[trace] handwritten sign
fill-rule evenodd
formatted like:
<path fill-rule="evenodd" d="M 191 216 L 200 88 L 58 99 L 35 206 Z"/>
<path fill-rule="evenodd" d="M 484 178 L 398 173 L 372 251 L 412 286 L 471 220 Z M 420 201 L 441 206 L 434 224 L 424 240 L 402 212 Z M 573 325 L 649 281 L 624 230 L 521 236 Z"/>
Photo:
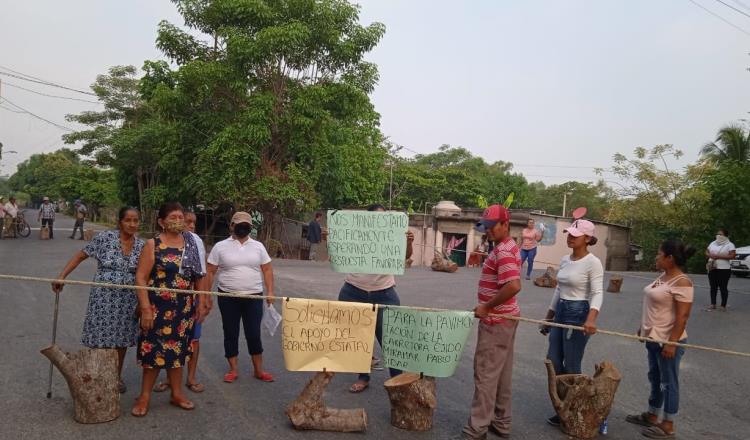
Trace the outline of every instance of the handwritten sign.
<path fill-rule="evenodd" d="M 385 306 L 383 313 L 383 324 L 382 349 L 385 366 L 411 372 L 437 377 L 448 377 L 454 374 L 474 321 L 474 314 L 470 311 L 423 311 L 404 308 L 392 308 Z"/>
<path fill-rule="evenodd" d="M 405 213 L 391 212 L 379 212 L 339 210 L 328 212 L 328 250 L 332 267 L 335 272 L 352 273 L 383 274 L 403 275 L 405 266 L 406 244 L 406 235 L 408 228 L 408 217 Z"/>
<path fill-rule="evenodd" d="M 283 301 L 282 314 L 282 344 L 285 366 L 289 371 L 320 371 L 365 373 L 370 371 L 377 315 L 371 304 L 333 301 L 289 299 Z"/>

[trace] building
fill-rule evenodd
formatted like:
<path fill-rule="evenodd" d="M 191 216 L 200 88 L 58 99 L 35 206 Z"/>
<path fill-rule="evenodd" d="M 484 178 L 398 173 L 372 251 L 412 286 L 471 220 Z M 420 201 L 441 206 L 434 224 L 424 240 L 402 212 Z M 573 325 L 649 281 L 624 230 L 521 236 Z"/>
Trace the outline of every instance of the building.
<path fill-rule="evenodd" d="M 450 201 L 442 201 L 433 207 L 432 214 L 410 214 L 410 229 L 415 236 L 412 266 L 429 266 L 433 259 L 435 252 L 447 252 L 452 241 L 451 259 L 457 262 L 459 266 L 464 266 L 469 253 L 475 249 L 482 239 L 482 235 L 473 229 L 483 213 L 483 209 L 462 209 Z M 511 236 L 520 244 L 521 230 L 526 227 L 528 219 L 534 219 L 537 225 L 544 224 L 545 232 L 539 247 L 535 262 L 537 268 L 557 267 L 562 257 L 571 252 L 567 246 L 564 230 L 571 224 L 572 219 L 529 210 L 511 210 Z M 598 243 L 590 248 L 591 252 L 599 258 L 605 266 L 605 270 L 624 271 L 630 267 L 631 258 L 630 228 L 622 225 L 593 221 L 596 226 Z"/>

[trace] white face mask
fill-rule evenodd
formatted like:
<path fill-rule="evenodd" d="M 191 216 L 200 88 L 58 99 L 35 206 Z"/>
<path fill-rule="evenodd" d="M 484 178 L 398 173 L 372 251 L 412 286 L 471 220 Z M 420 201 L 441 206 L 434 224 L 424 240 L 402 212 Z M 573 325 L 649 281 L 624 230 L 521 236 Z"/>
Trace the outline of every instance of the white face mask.
<path fill-rule="evenodd" d="M 716 242 L 721 245 L 722 245 L 728 242 L 729 241 L 727 237 L 723 235 L 719 234 L 717 234 L 716 237 Z"/>

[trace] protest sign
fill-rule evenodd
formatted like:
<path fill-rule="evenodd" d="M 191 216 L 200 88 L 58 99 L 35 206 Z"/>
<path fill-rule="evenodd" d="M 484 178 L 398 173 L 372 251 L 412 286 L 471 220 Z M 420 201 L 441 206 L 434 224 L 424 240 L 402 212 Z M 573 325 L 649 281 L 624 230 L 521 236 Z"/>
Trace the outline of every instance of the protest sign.
<path fill-rule="evenodd" d="M 405 213 L 364 211 L 339 210 L 337 211 L 328 211 L 327 223 L 328 227 L 328 251 L 333 270 L 337 272 L 350 273 L 384 274 L 403 275 L 405 266 L 406 246 L 406 235 L 408 228 L 408 217 Z"/>
<path fill-rule="evenodd" d="M 377 315 L 372 304 L 306 299 L 287 299 L 282 302 L 282 344 L 285 366 L 289 371 L 319 371 L 364 373 L 370 371 Z"/>
<path fill-rule="evenodd" d="M 382 347 L 384 363 L 386 367 L 437 377 L 448 377 L 453 375 L 460 359 L 465 344 L 474 322 L 474 313 L 470 311 L 426 311 L 404 308 L 393 308 L 384 306 L 383 315 L 383 326 Z"/>

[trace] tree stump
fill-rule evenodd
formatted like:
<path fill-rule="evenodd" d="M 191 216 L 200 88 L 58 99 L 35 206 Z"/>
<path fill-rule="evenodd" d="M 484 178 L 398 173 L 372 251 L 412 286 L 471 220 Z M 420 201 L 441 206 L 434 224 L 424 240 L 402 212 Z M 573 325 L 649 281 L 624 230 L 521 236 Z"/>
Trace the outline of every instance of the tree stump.
<path fill-rule="evenodd" d="M 544 274 L 538 278 L 534 279 L 534 284 L 540 287 L 555 288 L 557 285 L 557 270 L 552 267 L 553 266 L 548 266 Z"/>
<path fill-rule="evenodd" d="M 556 375 L 551 360 L 545 360 L 548 377 L 549 394 L 556 412 L 560 418 L 562 431 L 570 436 L 583 439 L 595 438 L 598 434 L 599 427 L 609 413 L 620 381 L 622 377 L 620 373 L 611 362 L 605 361 L 595 366 L 594 378 L 581 374 Z"/>
<path fill-rule="evenodd" d="M 402 373 L 386 381 L 384 387 L 388 393 L 391 404 L 391 424 L 398 428 L 410 431 L 427 431 L 432 428 L 433 420 L 433 414 L 437 404 L 435 379 L 431 377 L 422 377 L 418 374 L 410 373 Z"/>
<path fill-rule="evenodd" d="M 46 225 L 40 228 L 40 234 L 39 239 L 42 240 L 48 240 L 49 238 L 49 229 Z"/>
<path fill-rule="evenodd" d="M 72 354 L 63 352 L 56 344 L 41 350 L 42 354 L 47 357 L 60 372 L 67 382 L 75 407 L 75 420 L 80 423 L 88 424 L 108 422 L 117 419 L 120 414 L 120 396 L 117 385 L 118 381 L 117 354 L 116 349 L 84 349 Z"/>
<path fill-rule="evenodd" d="M 618 275 L 615 275 L 610 278 L 607 290 L 607 292 L 616 293 L 620 293 L 623 282 L 623 277 Z"/>
<path fill-rule="evenodd" d="M 330 382 L 335 373 L 328 372 L 318 372 L 308 383 L 297 399 L 288 406 L 286 413 L 295 429 L 302 430 L 316 430 L 342 432 L 358 432 L 365 431 L 367 427 L 367 416 L 364 408 L 352 409 L 337 409 L 327 407 L 323 399 L 323 393 L 326 387 Z"/>
<path fill-rule="evenodd" d="M 95 234 L 95 230 L 91 229 L 85 229 L 84 232 L 84 240 L 87 241 L 91 241 L 93 238 Z"/>
<path fill-rule="evenodd" d="M 455 273 L 458 269 L 458 265 L 446 257 L 441 253 L 435 252 L 433 260 L 431 264 L 431 269 L 434 271 L 440 271 L 450 273 Z"/>

